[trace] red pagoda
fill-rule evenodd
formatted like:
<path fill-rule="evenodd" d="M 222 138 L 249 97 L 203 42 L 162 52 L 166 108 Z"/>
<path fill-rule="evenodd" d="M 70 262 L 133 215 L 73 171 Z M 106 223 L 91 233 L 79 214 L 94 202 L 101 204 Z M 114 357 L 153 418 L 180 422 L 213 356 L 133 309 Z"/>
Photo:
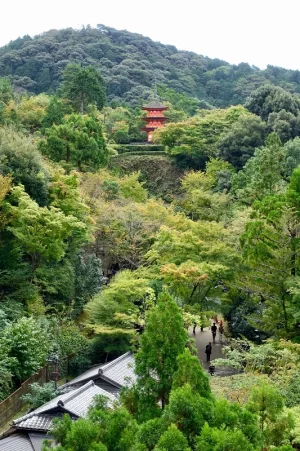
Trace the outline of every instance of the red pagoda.
<path fill-rule="evenodd" d="M 146 131 L 147 135 L 147 142 L 150 143 L 152 142 L 152 134 L 154 130 L 160 127 L 163 127 L 166 120 L 168 119 L 164 115 L 163 111 L 167 110 L 168 108 L 155 99 L 148 104 L 143 106 L 142 109 L 147 111 L 147 116 L 142 119 L 147 122 L 146 123 L 145 127 L 142 128 L 143 131 Z"/>

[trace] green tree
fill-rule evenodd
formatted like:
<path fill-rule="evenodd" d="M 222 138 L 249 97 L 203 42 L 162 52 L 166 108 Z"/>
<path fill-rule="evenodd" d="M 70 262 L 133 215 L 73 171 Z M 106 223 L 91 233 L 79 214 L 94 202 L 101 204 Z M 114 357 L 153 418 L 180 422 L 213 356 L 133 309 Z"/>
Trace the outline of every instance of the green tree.
<path fill-rule="evenodd" d="M 221 430 L 216 428 L 210 427 L 207 423 L 203 428 L 200 435 L 197 439 L 197 444 L 196 451 L 239 451 L 242 449 L 246 451 L 256 451 L 252 444 L 248 441 L 241 431 L 237 429 L 232 431 L 232 430 L 225 429 Z"/>
<path fill-rule="evenodd" d="M 173 375 L 178 367 L 177 357 L 183 352 L 187 339 L 187 334 L 184 328 L 183 321 L 180 311 L 175 302 L 169 294 L 165 293 L 159 298 L 157 306 L 150 310 L 146 319 L 146 328 L 140 340 L 140 348 L 136 356 L 136 373 L 138 377 L 137 386 L 145 396 L 161 402 L 162 410 L 168 404 L 169 396 L 172 385 Z"/>
<path fill-rule="evenodd" d="M 191 451 L 191 449 L 188 445 L 187 439 L 181 431 L 173 424 L 161 435 L 161 436 L 157 444 L 154 449 L 154 451 Z"/>
<path fill-rule="evenodd" d="M 65 114 L 71 113 L 71 107 L 67 103 L 67 102 L 60 99 L 56 96 L 51 96 L 50 101 L 46 109 L 41 125 L 42 127 L 41 131 L 45 133 L 45 129 L 52 127 L 54 124 L 58 125 L 62 124 Z"/>
<path fill-rule="evenodd" d="M 247 116 L 241 116 L 236 123 L 232 124 L 231 128 L 223 133 L 220 137 L 217 143 L 217 148 L 219 156 L 233 165 L 236 169 L 240 170 L 251 157 L 253 156 L 255 148 L 259 147 L 263 145 L 266 133 L 266 124 L 258 117 L 254 115 Z"/>
<path fill-rule="evenodd" d="M 87 111 L 87 106 L 90 104 L 95 104 L 98 109 L 102 109 L 105 103 L 105 91 L 103 78 L 97 70 L 93 66 L 82 67 L 78 64 L 70 63 L 65 68 L 62 76 L 63 80 L 60 89 L 62 96 L 70 100 L 71 100 L 76 111 L 82 114 Z"/>
<path fill-rule="evenodd" d="M 187 384 L 190 386 L 193 391 L 202 397 L 207 398 L 211 398 L 211 393 L 208 376 L 205 374 L 197 357 L 192 355 L 189 349 L 185 349 L 183 354 L 182 354 L 177 357 L 178 367 L 177 371 L 173 374 L 173 380 L 172 389 L 174 390 Z"/>
<path fill-rule="evenodd" d="M 9 127 L 0 128 L 0 173 L 3 175 L 10 175 L 15 185 L 20 184 L 24 185 L 25 191 L 41 206 L 47 205 L 49 201 L 48 192 L 50 177 L 49 172 L 31 137 L 27 137 L 20 133 Z"/>
<path fill-rule="evenodd" d="M 278 192 L 283 189 L 282 175 L 284 164 L 284 151 L 279 137 L 273 132 L 267 139 L 265 147 L 256 150 L 253 157 L 248 160 L 242 171 L 236 174 L 232 178 L 232 190 L 237 196 L 240 199 L 247 204 L 252 204 L 255 199 L 260 199 L 277 191 Z"/>
<path fill-rule="evenodd" d="M 5 105 L 6 104 L 13 98 L 13 88 L 8 78 L 6 77 L 0 77 L 0 105 L 2 101 Z"/>
<path fill-rule="evenodd" d="M 202 397 L 190 388 L 189 384 L 172 391 L 170 395 L 170 401 L 164 413 L 164 417 L 169 424 L 175 424 L 188 440 L 190 446 L 194 444 L 195 437 L 203 427 L 206 422 L 212 423 L 213 419 L 213 403 L 207 399 Z"/>
<path fill-rule="evenodd" d="M 8 356 L 14 358 L 13 374 L 19 383 L 25 380 L 40 369 L 45 363 L 46 358 L 50 350 L 52 345 L 48 328 L 47 327 L 47 323 L 40 322 L 30 318 L 23 317 L 16 322 L 10 324 L 4 331 L 4 335 L 9 345 Z"/>
<path fill-rule="evenodd" d="M 290 414 L 283 414 L 284 403 L 283 398 L 277 389 L 268 384 L 264 384 L 253 389 L 251 399 L 248 406 L 250 410 L 256 413 L 259 418 L 259 427 L 264 436 L 265 442 L 268 445 L 279 445 L 283 444 L 284 439 L 288 437 L 293 425 L 293 421 Z"/>
<path fill-rule="evenodd" d="M 90 116 L 84 116 L 73 114 L 64 119 L 61 125 L 54 125 L 50 128 L 46 129 L 45 133 L 46 137 L 39 142 L 39 146 L 42 152 L 49 156 L 53 161 L 64 161 L 69 164 L 77 166 L 81 172 L 82 166 L 86 165 L 96 169 L 106 164 L 108 157 L 108 153 L 106 145 L 99 122 Z"/>
<path fill-rule="evenodd" d="M 261 117 L 262 120 L 267 121 L 271 113 L 279 113 L 282 109 L 293 114 L 293 115 L 297 115 L 300 109 L 300 102 L 299 98 L 291 94 L 280 87 L 279 86 L 265 85 L 252 92 L 244 106 L 251 112 Z"/>

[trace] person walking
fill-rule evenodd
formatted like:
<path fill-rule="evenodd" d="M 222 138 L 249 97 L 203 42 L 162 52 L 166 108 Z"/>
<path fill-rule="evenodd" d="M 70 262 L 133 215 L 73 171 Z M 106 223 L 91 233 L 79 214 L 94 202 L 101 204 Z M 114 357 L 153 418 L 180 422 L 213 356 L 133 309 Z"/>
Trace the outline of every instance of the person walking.
<path fill-rule="evenodd" d="M 220 342 L 224 341 L 223 340 L 224 329 L 223 325 L 220 325 L 219 328 L 219 332 Z"/>
<path fill-rule="evenodd" d="M 213 339 L 213 343 L 215 343 L 215 340 L 217 331 L 217 327 L 215 323 L 213 323 L 212 327 L 211 325 L 211 330 Z"/>
<path fill-rule="evenodd" d="M 206 345 L 205 354 L 206 352 L 206 361 L 209 362 L 210 362 L 210 360 L 212 349 L 211 343 L 210 341 L 208 345 Z"/>
<path fill-rule="evenodd" d="M 196 332 L 196 325 L 197 327 L 196 321 L 193 326 L 193 333 L 195 336 Z"/>

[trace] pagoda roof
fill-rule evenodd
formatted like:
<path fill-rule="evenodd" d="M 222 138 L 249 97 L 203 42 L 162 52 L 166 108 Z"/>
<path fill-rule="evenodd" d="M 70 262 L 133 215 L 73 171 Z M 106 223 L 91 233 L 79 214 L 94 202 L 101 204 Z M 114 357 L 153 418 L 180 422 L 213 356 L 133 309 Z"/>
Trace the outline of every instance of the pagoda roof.
<path fill-rule="evenodd" d="M 157 100 L 154 100 L 149 103 L 143 106 L 143 109 L 168 109 L 168 107 L 167 107 L 161 103 Z"/>

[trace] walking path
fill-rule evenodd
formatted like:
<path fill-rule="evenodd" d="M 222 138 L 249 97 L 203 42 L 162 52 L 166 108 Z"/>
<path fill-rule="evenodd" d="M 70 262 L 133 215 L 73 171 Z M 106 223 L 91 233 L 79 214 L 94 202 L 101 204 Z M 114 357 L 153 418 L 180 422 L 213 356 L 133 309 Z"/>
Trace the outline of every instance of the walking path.
<path fill-rule="evenodd" d="M 196 335 L 193 334 L 193 327 L 191 326 L 188 330 L 189 336 L 195 339 L 195 344 L 197 348 L 198 352 L 198 357 L 204 369 L 208 371 L 209 363 L 206 362 L 206 358 L 205 349 L 207 344 L 211 341 L 212 347 L 211 361 L 213 364 L 213 360 L 217 358 L 223 358 L 225 357 L 222 352 L 222 348 L 226 343 L 224 335 L 222 341 L 220 341 L 220 336 L 218 330 L 217 333 L 215 342 L 214 344 L 211 331 L 207 326 L 201 333 L 200 327 L 196 327 Z M 227 376 L 236 372 L 227 367 L 217 367 L 214 373 L 218 376 Z"/>

